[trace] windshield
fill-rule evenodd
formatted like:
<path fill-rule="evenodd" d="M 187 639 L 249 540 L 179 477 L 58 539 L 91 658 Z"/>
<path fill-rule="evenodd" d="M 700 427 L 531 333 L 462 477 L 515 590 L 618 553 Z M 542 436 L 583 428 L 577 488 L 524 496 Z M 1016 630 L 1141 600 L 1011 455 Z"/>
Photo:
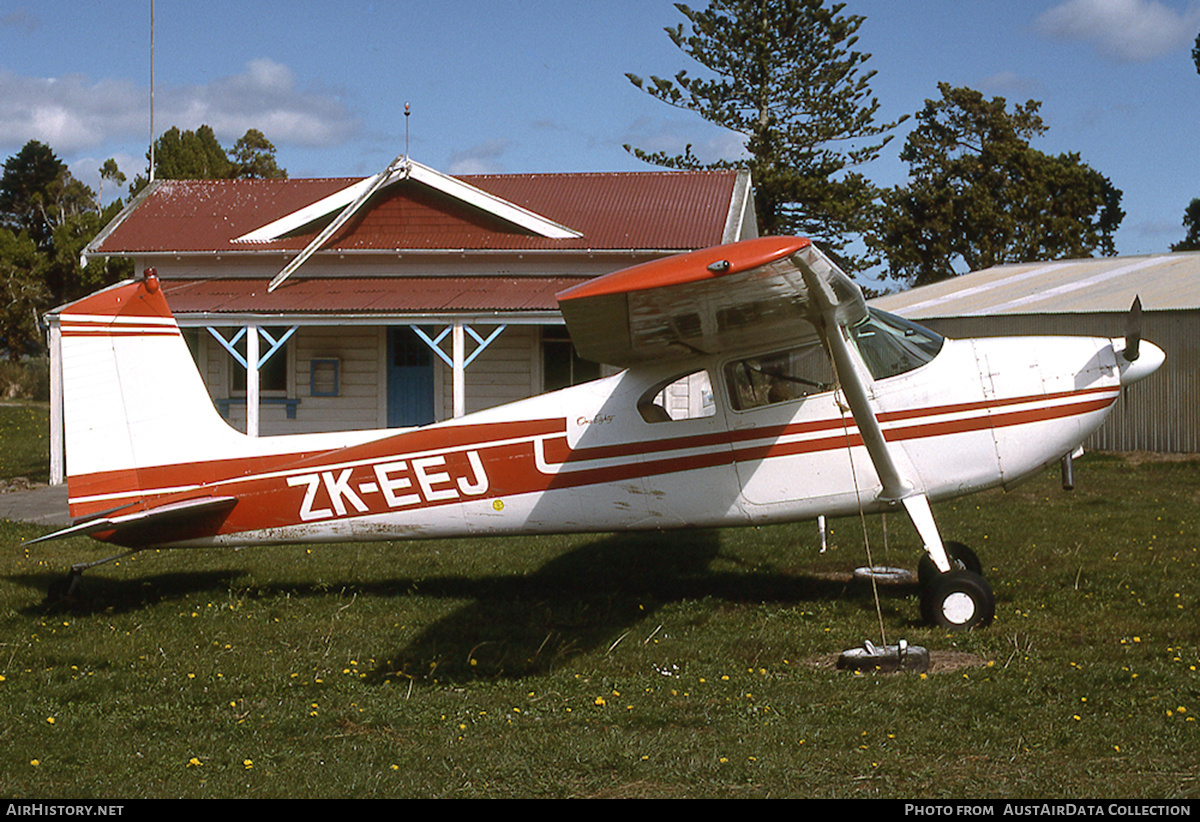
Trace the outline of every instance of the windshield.
<path fill-rule="evenodd" d="M 867 317 L 849 329 L 851 337 L 874 379 L 883 379 L 910 371 L 932 360 L 940 350 L 944 341 L 942 337 L 929 329 L 895 315 L 871 308 Z"/>

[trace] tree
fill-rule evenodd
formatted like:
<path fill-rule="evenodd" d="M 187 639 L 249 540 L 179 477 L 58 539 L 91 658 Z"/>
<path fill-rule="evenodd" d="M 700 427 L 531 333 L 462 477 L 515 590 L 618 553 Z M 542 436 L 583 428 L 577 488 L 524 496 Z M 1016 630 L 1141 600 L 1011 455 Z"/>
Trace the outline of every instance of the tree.
<path fill-rule="evenodd" d="M 11 360 L 41 350 L 41 334 L 36 317 L 46 310 L 109 283 L 132 271 L 131 261 L 108 262 L 85 269 L 80 265 L 80 251 L 123 206 L 117 201 L 101 212 L 94 192 L 75 178 L 48 146 L 33 140 L 5 162 L 0 184 L 0 301 L 0 350 Z M 116 163 L 110 160 L 100 172 L 116 170 Z"/>
<path fill-rule="evenodd" d="M 195 132 L 181 132 L 176 126 L 170 129 L 155 143 L 155 167 L 156 177 L 166 179 L 226 179 L 232 176 L 234 166 L 217 140 L 212 128 L 202 124 Z"/>
<path fill-rule="evenodd" d="M 1120 208 L 1121 192 L 1073 153 L 1051 156 L 1032 148 L 1029 141 L 1047 130 L 1038 113 L 1041 103 L 1031 100 L 1008 111 L 1004 98 L 985 99 L 979 91 L 941 84 L 939 100 L 928 100 L 900 156 L 910 167 L 911 184 L 886 191 L 879 227 L 871 243 L 886 256 L 891 273 L 918 285 L 954 276 L 956 263 L 971 271 L 1004 263 L 1115 253 L 1113 235 L 1125 215 Z"/>
<path fill-rule="evenodd" d="M 276 150 L 273 144 L 258 129 L 249 129 L 235 144 L 231 152 L 236 177 L 246 179 L 273 179 L 286 178 L 286 171 L 278 167 L 275 156 Z"/>
<path fill-rule="evenodd" d="M 101 205 L 103 197 L 103 188 L 105 181 L 109 181 L 113 183 L 117 186 L 123 185 L 126 181 L 126 176 L 120 169 L 114 158 L 108 158 L 99 170 L 100 182 L 100 188 L 97 200 L 98 207 Z"/>
<path fill-rule="evenodd" d="M 1171 245 L 1171 251 L 1195 251 L 1200 250 L 1200 199 L 1193 199 L 1185 211 L 1183 224 L 1187 230 L 1186 239 Z"/>
<path fill-rule="evenodd" d="M 878 190 L 853 168 L 875 158 L 897 123 L 876 124 L 878 101 L 871 96 L 869 82 L 876 72 L 862 70 L 870 55 L 852 50 L 864 16 L 841 16 L 844 3 L 825 8 L 823 0 L 713 0 L 704 12 L 676 4 L 689 23 L 665 30 L 675 45 L 716 77 L 704 80 L 681 70 L 672 80 L 651 76 L 649 84 L 636 75 L 626 74 L 630 82 L 656 99 L 700 115 L 704 119 L 744 136 L 747 157 L 703 163 L 692 154 L 690 144 L 682 154 L 650 153 L 626 146 L 638 158 L 663 167 L 687 169 L 740 167 L 751 170 L 760 234 L 803 234 L 819 241 L 835 255 L 843 254 L 850 236 L 866 230 Z"/>
<path fill-rule="evenodd" d="M 16 231 L 25 231 L 38 246 L 42 246 L 48 239 L 53 229 L 46 217 L 46 206 L 50 190 L 67 170 L 67 166 L 54 153 L 50 147 L 32 139 L 16 154 L 5 161 L 3 174 L 0 178 L 0 223 Z"/>
<path fill-rule="evenodd" d="M 219 179 L 286 178 L 287 172 L 276 164 L 274 147 L 258 129 L 249 129 L 235 144 L 229 152 L 222 148 L 210 126 L 202 125 L 194 132 L 171 128 L 155 141 L 153 156 L 156 179 Z M 130 188 L 132 197 L 148 184 L 148 176 L 137 175 Z"/>
<path fill-rule="evenodd" d="M 26 232 L 15 233 L 7 228 L 0 228 L 0 355 L 11 361 L 19 361 L 23 356 L 37 352 L 41 347 L 37 316 L 47 305 L 48 293 L 40 275 L 40 256 L 36 245 Z"/>

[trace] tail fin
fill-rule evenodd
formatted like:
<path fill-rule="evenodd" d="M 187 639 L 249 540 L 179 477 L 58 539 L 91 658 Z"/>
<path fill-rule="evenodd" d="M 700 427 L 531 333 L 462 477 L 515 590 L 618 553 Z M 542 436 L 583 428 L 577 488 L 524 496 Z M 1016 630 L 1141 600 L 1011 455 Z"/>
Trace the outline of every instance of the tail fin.
<path fill-rule="evenodd" d="M 62 342 L 65 441 L 71 516 L 87 516 L 139 503 L 146 488 L 155 488 L 155 493 L 180 490 L 189 483 L 185 472 L 175 471 L 170 479 L 156 471 L 152 483 L 143 482 L 145 469 L 223 458 L 244 448 L 244 436 L 229 426 L 217 412 L 164 297 L 158 278 L 149 273 L 145 279 L 124 282 L 68 305 L 59 311 Z"/>

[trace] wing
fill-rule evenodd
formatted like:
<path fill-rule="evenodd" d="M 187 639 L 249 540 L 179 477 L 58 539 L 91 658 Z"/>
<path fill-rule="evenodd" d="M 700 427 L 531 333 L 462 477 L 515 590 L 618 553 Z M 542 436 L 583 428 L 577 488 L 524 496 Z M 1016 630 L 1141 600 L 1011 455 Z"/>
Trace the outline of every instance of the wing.
<path fill-rule="evenodd" d="M 923 490 L 916 484 L 914 472 L 889 447 L 870 398 L 867 369 L 856 360 L 848 329 L 867 315 L 866 303 L 858 286 L 806 238 L 765 237 L 707 249 L 647 263 L 592 280 L 556 295 L 573 341 L 581 356 L 619 366 L 699 352 L 711 354 L 766 342 L 784 347 L 819 333 L 833 362 L 842 394 L 850 408 L 881 484 L 880 499 L 902 503 L 937 566 L 944 570 L 950 566 Z"/>
<path fill-rule="evenodd" d="M 840 323 L 853 323 L 867 314 L 860 288 L 807 239 L 791 237 L 763 237 L 665 258 L 608 274 L 556 295 L 576 349 L 587 359 L 623 367 L 650 360 L 714 353 L 770 342 L 786 344 L 812 337 L 831 308 Z"/>

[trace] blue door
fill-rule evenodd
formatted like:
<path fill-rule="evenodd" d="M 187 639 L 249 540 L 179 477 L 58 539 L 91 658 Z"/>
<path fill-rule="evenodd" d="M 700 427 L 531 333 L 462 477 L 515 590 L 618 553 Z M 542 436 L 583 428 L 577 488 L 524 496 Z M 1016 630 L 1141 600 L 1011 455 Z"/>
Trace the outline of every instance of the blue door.
<path fill-rule="evenodd" d="M 388 423 L 389 427 L 406 427 L 426 424 L 434 421 L 434 373 L 433 352 L 408 326 L 399 326 L 388 329 Z"/>

